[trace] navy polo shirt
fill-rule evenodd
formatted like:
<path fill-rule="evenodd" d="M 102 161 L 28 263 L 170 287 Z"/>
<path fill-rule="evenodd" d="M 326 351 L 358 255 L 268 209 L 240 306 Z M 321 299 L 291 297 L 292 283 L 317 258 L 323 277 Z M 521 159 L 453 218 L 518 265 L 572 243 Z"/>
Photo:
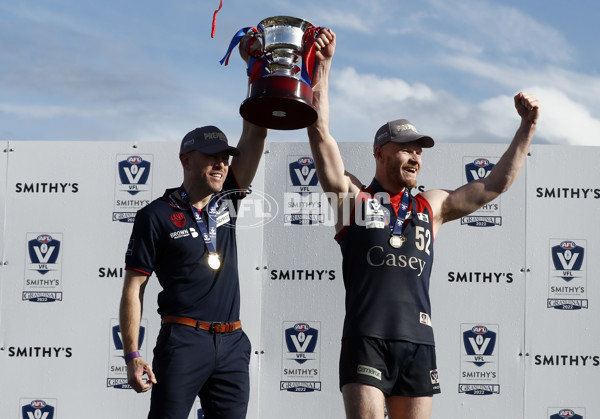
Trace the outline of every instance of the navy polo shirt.
<path fill-rule="evenodd" d="M 174 194 L 178 188 L 167 189 L 162 197 L 155 200 L 137 212 L 125 260 L 126 269 L 133 270 L 149 275 L 155 273 L 163 289 L 158 295 L 158 312 L 161 316 L 174 315 L 188 317 L 203 321 L 218 322 L 235 321 L 239 320 L 240 303 L 237 250 L 235 229 L 237 209 L 240 201 L 245 195 L 239 188 L 231 171 L 228 172 L 222 192 L 218 192 L 216 249 L 221 259 L 221 269 L 214 270 L 208 266 L 208 251 L 189 204 L 176 198 Z M 200 212 L 207 221 L 207 207 Z"/>

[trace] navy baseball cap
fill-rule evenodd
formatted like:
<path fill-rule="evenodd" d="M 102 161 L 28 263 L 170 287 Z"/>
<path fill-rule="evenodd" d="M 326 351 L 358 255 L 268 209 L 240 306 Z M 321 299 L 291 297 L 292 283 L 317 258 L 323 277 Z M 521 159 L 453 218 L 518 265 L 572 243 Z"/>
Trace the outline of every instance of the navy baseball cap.
<path fill-rule="evenodd" d="M 426 148 L 434 147 L 434 140 L 430 137 L 419 133 L 411 122 L 405 119 L 399 119 L 388 122 L 378 129 L 375 135 L 373 147 L 381 146 L 389 142 L 405 143 L 417 141 L 421 147 Z"/>
<path fill-rule="evenodd" d="M 216 154 L 222 152 L 226 152 L 233 156 L 240 156 L 240 151 L 235 147 L 229 146 L 226 136 L 221 130 L 214 126 L 204 126 L 193 130 L 186 134 L 182 140 L 180 150 L 180 155 L 191 151 L 196 150 L 206 154 Z"/>

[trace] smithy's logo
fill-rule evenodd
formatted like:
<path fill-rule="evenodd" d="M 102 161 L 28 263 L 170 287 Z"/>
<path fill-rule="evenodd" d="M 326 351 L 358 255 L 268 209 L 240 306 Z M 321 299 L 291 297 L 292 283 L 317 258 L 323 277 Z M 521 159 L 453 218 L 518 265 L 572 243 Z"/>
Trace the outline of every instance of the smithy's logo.
<path fill-rule="evenodd" d="M 584 260 L 584 248 L 578 245 L 573 241 L 567 240 L 560 243 L 560 245 L 553 246 L 551 250 L 553 263 L 556 270 L 562 273 L 561 278 L 568 282 L 572 280 L 575 276 L 576 271 L 580 271 Z"/>
<path fill-rule="evenodd" d="M 145 161 L 141 156 L 129 156 L 127 159 L 118 163 L 118 171 L 120 180 L 122 185 L 128 187 L 127 192 L 132 195 L 135 195 L 140 192 L 139 186 L 147 183 L 149 177 L 151 165 L 149 161 Z"/>
<path fill-rule="evenodd" d="M 291 181 L 297 192 L 302 193 L 306 193 L 311 192 L 311 187 L 318 185 L 318 178 L 316 174 L 316 170 L 313 158 L 308 156 L 298 158 L 297 160 L 289 164 L 289 172 Z"/>
<path fill-rule="evenodd" d="M 463 342 L 466 353 L 472 358 L 472 362 L 477 366 L 480 367 L 487 363 L 486 356 L 489 356 L 493 354 L 496 342 L 496 333 L 489 330 L 486 326 L 478 325 L 469 330 L 463 332 Z"/>
<path fill-rule="evenodd" d="M 290 353 L 294 353 L 296 357 L 295 361 L 301 364 L 308 360 L 307 353 L 313 353 L 317 344 L 318 334 L 318 330 L 310 327 L 310 325 L 306 323 L 296 323 L 293 327 L 285 330 L 285 339 L 287 347 Z"/>
<path fill-rule="evenodd" d="M 465 167 L 467 182 L 471 182 L 480 179 L 482 179 L 488 176 L 495 165 L 491 163 L 488 159 L 484 158 L 476 158 L 473 162 L 466 165 Z"/>
<path fill-rule="evenodd" d="M 27 404 L 22 406 L 22 419 L 54 419 L 54 412 L 55 408 L 47 403 L 43 400 L 34 400 Z"/>
<path fill-rule="evenodd" d="M 29 241 L 28 244 L 29 255 L 32 265 L 37 265 L 38 269 L 35 269 L 42 275 L 52 270 L 51 265 L 56 264 L 60 250 L 60 241 L 54 239 L 48 234 L 41 234 L 34 239 Z"/>

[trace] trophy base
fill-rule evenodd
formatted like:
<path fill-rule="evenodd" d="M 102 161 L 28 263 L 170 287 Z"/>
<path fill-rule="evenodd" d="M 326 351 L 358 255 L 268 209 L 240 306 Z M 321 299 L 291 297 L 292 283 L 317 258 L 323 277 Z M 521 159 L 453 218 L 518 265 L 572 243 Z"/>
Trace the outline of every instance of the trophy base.
<path fill-rule="evenodd" d="M 304 128 L 314 123 L 318 115 L 316 109 L 312 104 L 312 88 L 302 81 L 288 76 L 269 75 L 258 79 L 250 84 L 247 99 L 243 101 L 240 107 L 240 113 L 243 118 L 256 125 L 277 130 L 292 130 Z"/>

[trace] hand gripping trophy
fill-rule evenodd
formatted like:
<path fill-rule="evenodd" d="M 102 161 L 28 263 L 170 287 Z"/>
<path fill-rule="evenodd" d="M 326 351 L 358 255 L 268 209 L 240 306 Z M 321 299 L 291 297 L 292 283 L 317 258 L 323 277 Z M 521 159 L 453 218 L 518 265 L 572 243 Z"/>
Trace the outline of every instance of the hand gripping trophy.
<path fill-rule="evenodd" d="M 315 28 L 311 23 L 299 18 L 284 16 L 276 16 L 262 20 L 256 28 L 250 27 L 241 29 L 232 40 L 227 53 L 221 61 L 226 65 L 232 50 L 246 34 L 251 35 L 247 44 L 240 46 L 250 52 L 251 45 L 253 52 L 249 61 L 248 72 L 250 79 L 247 97 L 240 106 L 240 113 L 243 118 L 256 125 L 268 128 L 283 130 L 292 130 L 307 127 L 317 120 L 317 112 L 312 103 L 313 94 L 311 84 L 315 62 L 315 40 L 320 28 Z M 260 47 L 256 48 L 252 43 L 260 42 Z"/>

